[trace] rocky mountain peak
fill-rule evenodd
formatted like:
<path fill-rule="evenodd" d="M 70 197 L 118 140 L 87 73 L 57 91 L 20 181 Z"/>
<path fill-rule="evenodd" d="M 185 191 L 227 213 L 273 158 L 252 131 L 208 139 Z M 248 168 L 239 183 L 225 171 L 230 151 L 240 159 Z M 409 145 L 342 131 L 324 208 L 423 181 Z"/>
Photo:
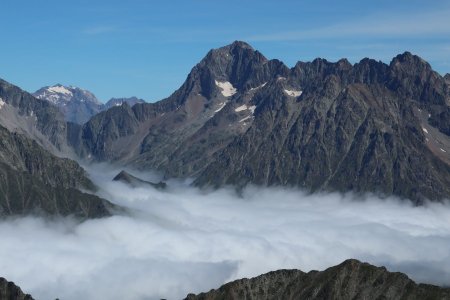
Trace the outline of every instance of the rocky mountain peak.
<path fill-rule="evenodd" d="M 61 84 L 56 84 L 52 86 L 47 86 L 40 89 L 33 93 L 33 96 L 39 99 L 46 100 L 57 106 L 62 113 L 64 114 L 66 121 L 81 124 L 86 122 L 93 115 L 97 113 L 101 110 L 102 103 L 98 100 L 94 94 L 86 90 L 73 86 L 65 86 Z"/>
<path fill-rule="evenodd" d="M 39 99 L 44 99 L 49 101 L 57 105 L 63 105 L 69 102 L 88 102 L 92 103 L 96 105 L 101 105 L 100 101 L 96 98 L 94 94 L 86 90 L 73 86 L 65 86 L 59 83 L 52 86 L 47 86 L 40 89 L 33 93 L 34 96 Z"/>
<path fill-rule="evenodd" d="M 231 44 L 220 48 L 210 50 L 205 57 L 193 68 L 186 81 L 183 90 L 183 94 L 190 92 L 201 94 L 209 100 L 222 91 L 225 85 L 234 91 L 239 92 L 261 85 L 278 75 L 280 69 L 289 69 L 278 61 L 270 61 L 258 51 L 253 49 L 249 44 L 240 41 L 236 41 Z"/>
<path fill-rule="evenodd" d="M 425 71 L 431 71 L 432 69 L 430 65 L 422 58 L 407 51 L 402 54 L 400 54 L 393 58 L 390 64 L 390 66 L 394 71 L 406 73 L 410 75 L 414 73 L 419 73 Z"/>
<path fill-rule="evenodd" d="M 446 82 L 446 83 L 450 85 L 450 73 L 447 73 L 444 77 L 444 78 Z"/>
<path fill-rule="evenodd" d="M 246 43 L 237 41 L 229 45 L 209 51 L 205 58 L 199 63 L 198 67 L 201 69 L 207 69 L 208 72 L 217 79 L 229 81 L 234 85 L 238 86 L 243 84 L 242 80 L 244 75 L 248 76 L 252 69 L 259 68 L 268 61 L 261 53 L 255 50 L 249 45 Z"/>

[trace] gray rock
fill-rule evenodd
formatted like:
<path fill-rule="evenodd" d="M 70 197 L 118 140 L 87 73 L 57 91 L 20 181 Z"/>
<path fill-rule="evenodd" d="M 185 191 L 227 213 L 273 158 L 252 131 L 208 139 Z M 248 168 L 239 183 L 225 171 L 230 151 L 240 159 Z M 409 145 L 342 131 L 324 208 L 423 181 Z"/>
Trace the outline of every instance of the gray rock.
<path fill-rule="evenodd" d="M 21 289 L 12 282 L 7 281 L 5 278 L 0 278 L 0 299 L 5 300 L 33 300 L 33 298 L 28 294 L 23 293 Z"/>
<path fill-rule="evenodd" d="M 143 180 L 123 170 L 117 174 L 113 179 L 113 181 L 119 181 L 127 184 L 131 186 L 132 187 L 136 187 L 149 186 L 153 187 L 157 189 L 164 189 L 167 187 L 166 183 L 161 181 L 157 183 L 152 182 Z"/>

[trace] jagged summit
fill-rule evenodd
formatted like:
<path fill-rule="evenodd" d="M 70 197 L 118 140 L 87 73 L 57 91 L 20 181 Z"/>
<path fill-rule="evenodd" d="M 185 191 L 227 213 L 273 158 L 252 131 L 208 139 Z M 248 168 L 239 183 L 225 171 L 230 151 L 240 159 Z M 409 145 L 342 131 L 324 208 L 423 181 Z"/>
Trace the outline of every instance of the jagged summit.
<path fill-rule="evenodd" d="M 446 73 L 448 74 L 445 74 L 444 78 L 448 85 L 449 83 L 450 85 L 450 73 Z"/>
<path fill-rule="evenodd" d="M 419 73 L 427 71 L 428 72 L 432 70 L 432 68 L 430 64 L 418 55 L 415 55 L 407 51 L 394 57 L 390 63 L 390 67 L 397 71 L 411 74 L 414 73 Z"/>
<path fill-rule="evenodd" d="M 212 49 L 211 51 L 227 51 L 231 52 L 244 49 L 248 49 L 254 51 L 256 50 L 248 43 L 244 41 L 235 40 L 235 41 L 230 44 L 220 47 L 216 49 Z"/>

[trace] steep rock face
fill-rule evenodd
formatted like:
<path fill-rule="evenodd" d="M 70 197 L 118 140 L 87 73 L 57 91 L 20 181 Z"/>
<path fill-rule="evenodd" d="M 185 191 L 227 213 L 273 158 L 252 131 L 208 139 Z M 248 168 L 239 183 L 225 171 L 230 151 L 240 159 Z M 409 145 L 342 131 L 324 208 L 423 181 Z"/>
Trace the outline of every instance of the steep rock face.
<path fill-rule="evenodd" d="M 191 176 L 197 174 L 210 162 L 214 153 L 229 143 L 232 139 L 246 130 L 251 122 L 253 110 L 250 103 L 251 97 L 259 87 L 279 73 L 283 74 L 289 71 L 280 61 L 270 61 L 243 42 L 236 42 L 228 46 L 210 51 L 202 61 L 193 68 L 184 84 L 172 96 L 157 103 L 137 104 L 132 107 L 125 105 L 113 108 L 97 115 L 84 125 L 79 137 L 80 145 L 77 150 L 80 156 L 101 161 L 116 161 L 137 167 L 164 170 L 168 176 Z"/>
<path fill-rule="evenodd" d="M 0 299 L 5 300 L 33 300 L 33 298 L 28 294 L 23 293 L 21 289 L 12 282 L 7 281 L 5 278 L 0 278 Z"/>
<path fill-rule="evenodd" d="M 248 130 L 215 155 L 215 160 L 197 177 L 196 184 L 219 186 L 226 184 L 242 186 L 248 183 L 267 185 L 280 185 L 301 186 L 313 191 L 324 189 L 328 190 L 364 192 L 369 191 L 384 195 L 396 195 L 412 199 L 419 203 L 425 199 L 441 199 L 450 196 L 449 138 L 441 128 L 448 122 L 444 117 L 433 123 L 433 114 L 437 111 L 447 111 L 450 96 L 442 77 L 432 71 L 428 64 L 416 56 L 406 53 L 396 57 L 389 66 L 366 58 L 352 67 L 345 59 L 333 64 L 319 58 L 311 63 L 298 63 L 286 78 L 267 85 L 253 100 L 256 106 L 254 122 Z M 435 124 L 444 134 L 432 134 L 426 129 Z M 439 143 L 439 151 L 431 144 L 431 140 Z M 298 90 L 297 95 L 285 91 Z M 425 112 L 426 118 L 420 116 Z"/>
<path fill-rule="evenodd" d="M 429 299 L 450 299 L 450 289 L 446 289 L 424 284 L 416 284 L 405 275 L 401 273 L 392 273 L 381 267 L 377 267 L 354 260 L 348 260 L 339 265 L 322 271 L 313 271 L 306 273 L 299 270 L 281 270 L 267 273 L 254 278 L 237 280 L 226 284 L 218 289 L 197 295 L 189 294 L 186 299 L 191 300 L 248 299 L 246 300 L 256 299 L 260 300 L 267 299 L 340 299 L 406 299 L 410 300 Z"/>
<path fill-rule="evenodd" d="M 87 177 L 85 171 L 75 162 L 71 160 L 57 157 L 45 150 L 35 142 L 18 133 L 11 133 L 6 129 L 0 126 L 0 215 L 15 215 L 33 213 L 41 213 L 53 215 L 73 215 L 84 218 L 110 216 L 109 210 L 114 206 L 105 200 L 90 194 L 84 193 L 79 189 L 92 191 L 96 188 Z"/>
<path fill-rule="evenodd" d="M 309 62 L 299 62 L 291 70 L 278 60 L 269 60 L 242 41 L 210 51 L 202 61 L 192 69 L 185 82 L 172 96 L 157 103 L 115 107 L 94 117 L 84 125 L 74 138 L 78 155 L 97 161 L 112 161 L 144 169 L 156 169 L 165 173 L 167 177 L 196 177 L 195 185 L 217 187 L 229 184 L 241 187 L 247 184 L 299 186 L 311 191 L 323 190 L 365 192 L 374 192 L 384 196 L 395 195 L 411 199 L 418 203 L 426 199 L 438 200 L 450 196 L 450 142 L 449 129 L 450 89 L 444 78 L 432 70 L 428 63 L 408 52 L 395 57 L 389 65 L 367 58 L 354 65 L 343 59 L 335 63 L 320 59 Z"/>

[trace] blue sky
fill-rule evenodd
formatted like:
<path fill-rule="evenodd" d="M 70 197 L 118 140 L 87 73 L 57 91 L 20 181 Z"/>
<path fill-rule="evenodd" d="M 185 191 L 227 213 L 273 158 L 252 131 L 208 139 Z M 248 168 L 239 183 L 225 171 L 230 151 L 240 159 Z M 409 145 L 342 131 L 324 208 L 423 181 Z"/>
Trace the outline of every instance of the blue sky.
<path fill-rule="evenodd" d="M 100 100 L 105 101 L 112 97 L 137 96 L 152 102 L 168 96 L 181 85 L 191 68 L 211 49 L 228 44 L 235 40 L 245 40 L 269 58 L 278 58 L 291 67 L 298 61 L 308 61 L 320 56 L 333 61 L 345 57 L 355 63 L 366 56 L 388 62 L 392 57 L 407 50 L 423 57 L 441 74 L 450 73 L 450 0 L 440 1 L 397 0 L 355 1 L 293 1 L 233 0 L 229 1 L 195 0 L 174 1 L 114 0 L 44 1 L 2 0 L 0 44 L 0 77 L 17 85 L 28 91 L 34 91 L 43 86 L 58 83 L 78 86 L 92 91 Z"/>

